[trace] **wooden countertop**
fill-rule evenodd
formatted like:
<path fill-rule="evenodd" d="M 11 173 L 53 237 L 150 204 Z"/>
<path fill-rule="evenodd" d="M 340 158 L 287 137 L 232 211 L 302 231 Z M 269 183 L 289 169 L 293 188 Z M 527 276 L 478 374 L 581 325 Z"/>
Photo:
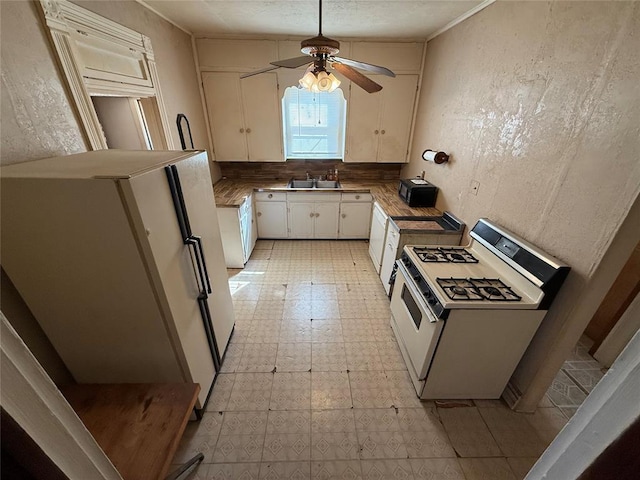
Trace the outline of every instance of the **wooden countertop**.
<path fill-rule="evenodd" d="M 388 215 L 393 216 L 438 216 L 442 214 L 438 209 L 429 207 L 409 207 L 397 194 L 398 181 L 387 181 L 360 183 L 349 181 L 341 181 L 341 189 L 294 189 L 286 188 L 287 181 L 282 180 L 276 181 L 253 181 L 224 179 L 214 185 L 215 200 L 218 207 L 238 208 L 253 191 L 278 191 L 282 192 L 311 191 L 315 193 L 330 192 L 366 193 L 370 192 Z"/>
<path fill-rule="evenodd" d="M 97 442 L 125 480 L 155 480 L 165 478 L 197 398 L 200 388 L 198 384 L 104 384 L 72 385 L 61 389 L 64 395 Z"/>

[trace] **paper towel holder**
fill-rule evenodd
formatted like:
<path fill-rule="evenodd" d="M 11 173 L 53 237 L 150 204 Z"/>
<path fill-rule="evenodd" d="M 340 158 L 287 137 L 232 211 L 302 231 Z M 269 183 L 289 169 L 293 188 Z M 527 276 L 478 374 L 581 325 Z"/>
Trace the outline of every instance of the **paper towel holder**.
<path fill-rule="evenodd" d="M 444 152 L 440 151 L 436 151 L 428 149 L 423 152 L 422 156 L 423 160 L 433 162 L 437 164 L 441 164 L 448 161 L 449 155 Z"/>

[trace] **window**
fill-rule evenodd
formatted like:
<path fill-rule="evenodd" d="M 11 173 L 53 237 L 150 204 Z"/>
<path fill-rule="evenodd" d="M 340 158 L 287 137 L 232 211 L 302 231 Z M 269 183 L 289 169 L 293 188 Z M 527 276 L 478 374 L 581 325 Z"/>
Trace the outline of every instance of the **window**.
<path fill-rule="evenodd" d="M 295 87 L 288 87 L 285 91 L 282 101 L 284 145 L 285 159 L 343 159 L 345 146 L 346 102 L 342 90 L 338 88 L 332 92 L 325 92 L 315 93 Z"/>

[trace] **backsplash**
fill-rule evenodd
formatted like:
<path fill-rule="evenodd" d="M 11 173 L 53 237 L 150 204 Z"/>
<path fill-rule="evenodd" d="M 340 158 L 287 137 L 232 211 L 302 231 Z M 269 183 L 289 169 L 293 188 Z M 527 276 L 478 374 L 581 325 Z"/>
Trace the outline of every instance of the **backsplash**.
<path fill-rule="evenodd" d="M 306 172 L 316 178 L 326 174 L 329 169 L 338 170 L 340 180 L 345 181 L 390 180 L 399 180 L 402 164 L 368 163 L 344 163 L 338 160 L 292 160 L 285 162 L 218 162 L 223 178 L 250 180 L 260 180 L 264 179 L 275 180 L 288 180 L 292 178 L 306 178 Z"/>

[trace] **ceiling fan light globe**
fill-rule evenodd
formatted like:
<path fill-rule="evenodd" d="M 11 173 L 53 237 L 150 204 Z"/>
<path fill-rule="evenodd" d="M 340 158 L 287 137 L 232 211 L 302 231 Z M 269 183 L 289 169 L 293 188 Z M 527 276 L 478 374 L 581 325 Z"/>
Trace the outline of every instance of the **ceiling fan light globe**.
<path fill-rule="evenodd" d="M 299 81 L 299 83 L 302 87 L 308 89 L 306 90 L 311 90 L 313 84 L 315 83 L 316 79 L 315 75 L 312 72 L 308 71 Z"/>
<path fill-rule="evenodd" d="M 331 82 L 330 88 L 327 90 L 330 92 L 334 91 L 337 87 L 338 88 L 341 83 L 341 81 L 332 73 L 328 75 L 328 77 Z"/>
<path fill-rule="evenodd" d="M 322 71 L 317 74 L 317 87 L 319 91 L 329 91 L 332 85 L 332 82 L 329 76 L 326 71 Z"/>

